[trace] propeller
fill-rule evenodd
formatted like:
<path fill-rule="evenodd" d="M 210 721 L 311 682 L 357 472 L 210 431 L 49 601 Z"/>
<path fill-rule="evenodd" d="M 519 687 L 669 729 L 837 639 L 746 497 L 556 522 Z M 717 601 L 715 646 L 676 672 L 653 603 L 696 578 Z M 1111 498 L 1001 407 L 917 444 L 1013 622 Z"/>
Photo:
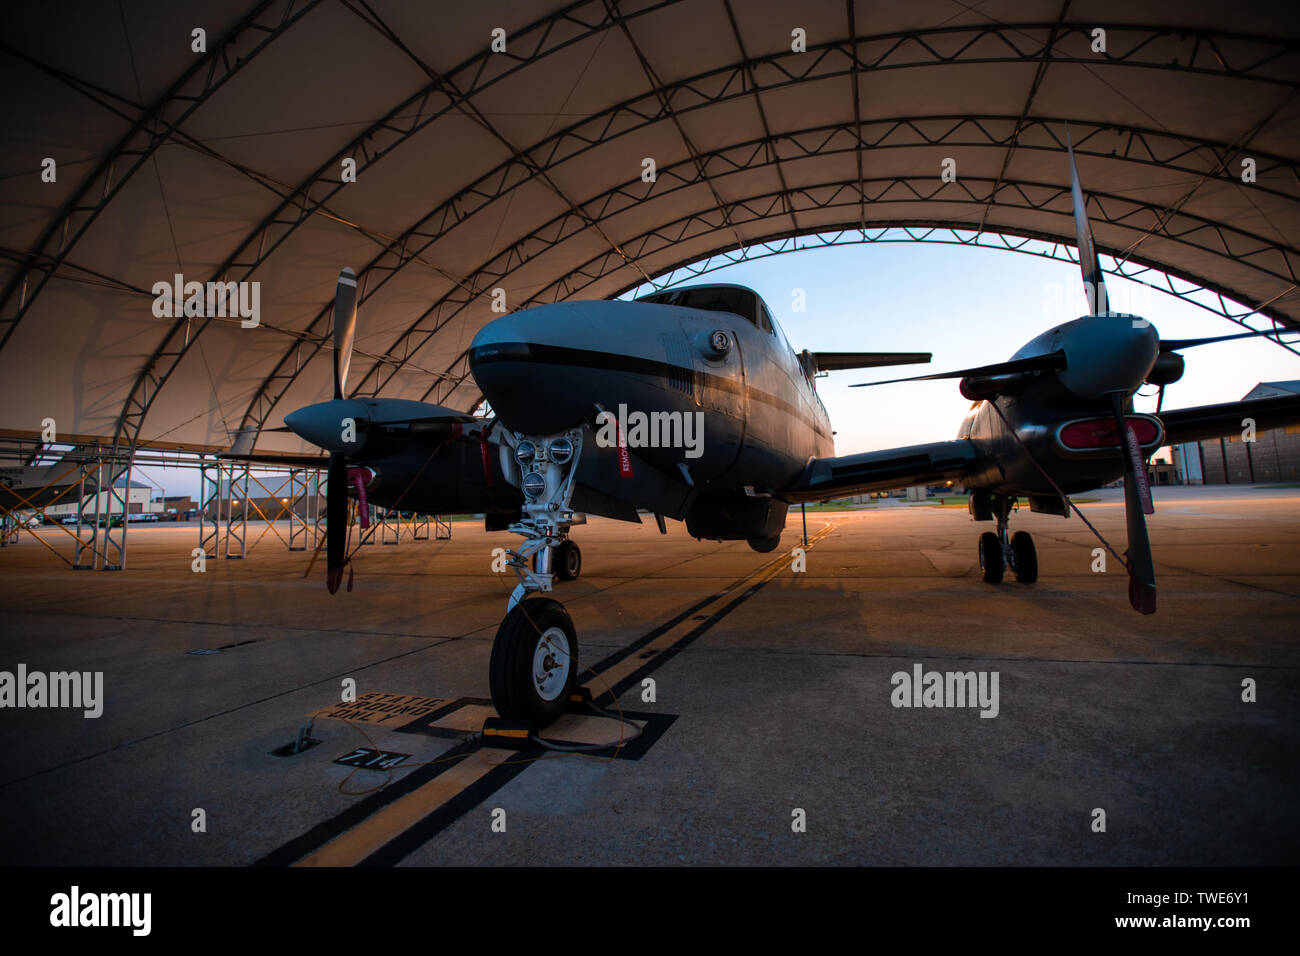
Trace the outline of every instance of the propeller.
<path fill-rule="evenodd" d="M 406 427 L 411 435 L 427 442 L 439 442 L 462 435 L 465 426 L 480 421 L 473 416 L 437 405 L 401 399 L 377 398 L 347 399 L 347 381 L 357 323 L 357 280 L 351 268 L 343 268 L 339 274 L 333 311 L 334 373 L 333 399 L 301 408 L 285 416 L 286 429 L 329 452 L 326 500 L 326 552 L 327 588 L 332 595 L 339 589 L 348 561 L 347 551 L 349 486 L 355 484 L 361 503 L 361 526 L 369 527 L 361 468 L 349 468 L 349 456 L 355 457 L 367 441 L 369 431 L 377 428 Z"/>
<path fill-rule="evenodd" d="M 1152 326 L 1131 316 L 1111 313 L 1098 253 L 1087 214 L 1068 126 L 1066 132 L 1071 181 L 1072 208 L 1081 273 L 1089 304 L 1090 314 L 1046 332 L 1023 350 L 1039 349 L 1040 354 L 973 368 L 874 382 L 857 383 L 850 387 L 960 378 L 964 397 L 993 401 L 1027 383 L 1033 374 L 1055 370 L 1061 385 L 1081 400 L 1106 404 L 1119 429 L 1124 478 L 1130 601 L 1135 610 L 1148 615 L 1156 610 L 1156 583 L 1146 517 L 1154 511 L 1145 462 L 1139 442 L 1126 417 L 1131 395 L 1144 383 L 1158 385 L 1157 414 L 1162 406 L 1165 386 L 1180 379 L 1186 366 L 1179 350 L 1215 343 L 1267 335 L 1281 343 L 1283 330 L 1277 329 L 1198 338 L 1160 340 Z"/>
<path fill-rule="evenodd" d="M 1287 330 L 1279 329 L 1271 329 L 1209 337 L 1186 339 L 1161 339 L 1160 344 L 1161 353 L 1173 352 L 1202 345 L 1239 339 L 1264 336 L 1270 336 L 1281 342 L 1280 336 Z"/>
<path fill-rule="evenodd" d="M 1055 369 L 1064 369 L 1067 365 L 1064 351 L 1059 350 L 1051 353 L 982 366 L 939 373 L 874 382 L 856 383 L 848 387 L 862 387 L 905 382 L 974 377 L 986 377 Z"/>
<path fill-rule="evenodd" d="M 333 323 L 334 353 L 334 398 L 338 400 L 344 397 L 356 325 L 356 279 L 352 269 L 345 266 L 340 273 L 337 284 Z"/>
<path fill-rule="evenodd" d="M 1127 562 L 1129 577 L 1129 600 L 1134 609 L 1145 615 L 1156 611 L 1156 590 L 1153 560 L 1145 516 L 1154 512 L 1145 461 L 1136 436 L 1126 418 L 1127 393 L 1111 392 L 1111 409 L 1121 436 L 1124 473 L 1126 528 L 1128 541 Z M 1085 291 L 1089 297 L 1092 315 L 1108 313 L 1109 305 L 1099 260 L 1085 206 L 1067 124 L 1067 148 L 1070 167 L 1072 200 L 1080 265 Z M 1162 343 L 1161 352 L 1172 352 L 1175 346 L 1165 348 Z"/>
<path fill-rule="evenodd" d="M 348 506 L 347 460 L 344 452 L 331 450 L 329 457 L 326 507 L 327 587 L 330 594 L 336 593 L 342 581 L 343 572 L 346 565 Z M 341 402 L 344 398 L 356 325 L 356 301 L 357 287 L 355 275 L 351 268 L 345 267 L 340 272 L 337 284 L 333 320 L 334 358 L 334 399 Z M 340 421 L 336 427 L 343 429 Z"/>
<path fill-rule="evenodd" d="M 1145 461 L 1135 434 L 1126 419 L 1127 393 L 1110 392 L 1111 409 L 1121 436 L 1124 471 L 1126 526 L 1128 542 L 1129 600 L 1134 609 L 1145 615 L 1156 611 L 1156 591 L 1153 560 L 1145 516 L 1154 512 Z M 1109 304 L 1099 259 L 1086 210 L 1067 123 L 1066 129 L 1073 211 L 1081 272 L 1092 315 L 1109 313 Z M 1172 352 L 1173 348 L 1162 348 L 1160 352 Z"/>
<path fill-rule="evenodd" d="M 1070 134 L 1066 123 L 1067 146 L 1071 175 L 1071 192 L 1079 261 L 1085 292 L 1088 297 L 1091 315 L 1100 315 L 1109 313 L 1108 297 L 1097 251 L 1087 215 L 1082 191 L 1077 172 Z"/>
<path fill-rule="evenodd" d="M 1125 398 L 1118 393 L 1111 393 L 1112 411 L 1122 436 L 1125 467 L 1124 482 L 1128 546 L 1127 563 L 1129 574 L 1129 600 L 1134 609 L 1144 614 L 1153 614 L 1156 609 L 1156 590 L 1152 552 L 1144 516 L 1154 512 L 1145 463 L 1135 434 L 1125 418 Z"/>

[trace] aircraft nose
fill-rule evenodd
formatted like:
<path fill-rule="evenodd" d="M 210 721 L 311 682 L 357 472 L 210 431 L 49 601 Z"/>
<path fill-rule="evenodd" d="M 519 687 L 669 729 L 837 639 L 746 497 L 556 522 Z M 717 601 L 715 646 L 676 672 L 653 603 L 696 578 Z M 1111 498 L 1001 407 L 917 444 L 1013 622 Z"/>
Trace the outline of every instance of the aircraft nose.
<path fill-rule="evenodd" d="M 1099 315 L 1080 318 L 1065 331 L 1059 346 L 1065 350 L 1068 366 L 1060 375 L 1061 383 L 1076 395 L 1097 401 L 1111 392 L 1130 393 L 1139 389 L 1150 373 L 1159 355 L 1159 338 L 1155 327 L 1148 321 L 1134 315 Z"/>
<path fill-rule="evenodd" d="M 469 363 L 475 382 L 495 412 L 513 429 L 532 434 L 549 434 L 592 419 L 596 403 L 609 403 L 617 395 L 628 396 L 628 382 L 665 352 L 659 336 L 677 324 L 665 320 L 661 306 L 615 301 L 572 301 L 545 305 L 507 314 L 483 326 L 470 344 Z"/>
<path fill-rule="evenodd" d="M 337 399 L 300 408 L 284 416 L 285 425 L 305 440 L 328 451 L 350 453 L 359 450 L 364 443 L 364 427 L 368 420 L 368 411 L 365 405 L 353 400 Z M 345 436 L 352 436 L 352 441 L 345 440 Z"/>

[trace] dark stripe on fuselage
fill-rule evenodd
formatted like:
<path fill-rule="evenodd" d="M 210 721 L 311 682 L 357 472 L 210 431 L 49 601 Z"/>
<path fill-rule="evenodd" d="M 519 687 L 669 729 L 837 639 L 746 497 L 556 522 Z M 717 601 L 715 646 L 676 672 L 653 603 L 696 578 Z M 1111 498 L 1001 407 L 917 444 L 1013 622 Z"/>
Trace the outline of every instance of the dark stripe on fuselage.
<path fill-rule="evenodd" d="M 742 385 L 729 378 L 687 366 L 680 366 L 639 356 L 533 343 L 503 343 L 481 346 L 470 351 L 470 367 L 495 362 L 526 362 L 608 370 L 664 379 L 667 387 L 672 388 L 675 379 L 694 377 L 697 387 L 708 386 L 747 397 L 786 412 L 820 436 L 830 438 L 829 432 L 819 422 L 804 415 L 798 407 L 780 397 L 748 385 Z"/>

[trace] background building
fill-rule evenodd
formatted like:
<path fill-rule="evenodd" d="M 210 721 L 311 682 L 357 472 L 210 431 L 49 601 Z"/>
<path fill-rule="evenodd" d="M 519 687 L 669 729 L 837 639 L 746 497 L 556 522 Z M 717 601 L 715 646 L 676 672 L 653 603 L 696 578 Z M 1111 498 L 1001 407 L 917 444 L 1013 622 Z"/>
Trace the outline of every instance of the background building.
<path fill-rule="evenodd" d="M 1249 484 L 1300 481 L 1300 426 L 1289 426 L 1284 428 L 1258 432 L 1253 442 L 1243 441 L 1240 433 L 1227 438 L 1206 440 L 1199 443 L 1200 462 L 1206 484 Z M 1300 380 L 1258 383 L 1244 398 L 1248 400 L 1300 393 Z"/>
<path fill-rule="evenodd" d="M 132 480 L 130 486 L 127 501 L 127 514 L 137 514 L 148 512 L 158 512 L 163 510 L 162 503 L 153 501 L 154 488 L 149 484 Z M 87 517 L 100 513 L 110 512 L 108 492 L 101 491 L 96 495 L 86 496 L 83 512 Z M 69 493 L 65 500 L 46 509 L 46 513 L 52 517 L 62 517 L 74 514 L 77 507 L 74 493 Z M 115 485 L 116 489 L 124 487 L 125 480 L 121 478 Z"/>

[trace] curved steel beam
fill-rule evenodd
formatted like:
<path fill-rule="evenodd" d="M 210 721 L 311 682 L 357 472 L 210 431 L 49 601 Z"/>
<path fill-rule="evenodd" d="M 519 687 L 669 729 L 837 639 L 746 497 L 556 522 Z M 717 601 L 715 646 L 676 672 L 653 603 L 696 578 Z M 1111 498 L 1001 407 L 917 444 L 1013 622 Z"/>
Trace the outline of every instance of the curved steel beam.
<path fill-rule="evenodd" d="M 1049 57 L 1044 43 L 1026 32 L 1057 30 L 1058 44 L 1063 33 L 1089 37 L 1091 24 L 1027 24 L 947 27 L 899 32 L 836 40 L 810 47 L 805 55 L 782 52 L 736 64 L 674 84 L 671 90 L 650 91 L 631 102 L 657 101 L 660 118 L 693 107 L 674 104 L 674 95 L 703 106 L 728 95 L 753 95 L 737 78 L 748 72 L 759 83 L 759 68 L 774 75 L 774 82 L 762 84 L 764 89 L 861 70 L 901 69 L 935 64 L 1039 61 Z M 1300 81 L 1267 72 L 1272 63 L 1291 49 L 1286 40 L 1211 30 L 1174 30 L 1162 26 L 1128 25 L 1113 28 L 1110 54 L 1067 57 L 1051 52 L 1051 62 L 1076 62 L 1211 74 L 1290 87 L 1300 85 Z M 187 349 L 206 327 L 205 321 L 191 329 L 186 322 L 177 322 L 139 375 L 119 420 L 118 432 L 137 436 L 150 403 Z M 229 269 L 238 264 L 246 278 L 289 234 L 321 207 L 308 194 L 317 177 L 305 188 L 294 219 L 278 220 L 287 203 L 267 219 L 213 278 L 222 280 Z M 393 123 L 400 108 L 358 138 L 361 145 L 345 152 L 361 151 L 372 164 L 432 119 L 399 130 Z M 1187 57 L 1170 63 L 1166 50 L 1152 52 L 1148 48 L 1161 39 L 1193 45 Z M 521 32 L 544 28 L 537 47 L 544 47 L 552 23 L 564 18 L 578 22 L 570 11 L 586 4 L 579 2 Z M 382 131 L 392 139 L 387 148 L 372 154 L 364 145 Z M 238 262 L 239 256 L 258 236 L 264 241 L 251 262 Z M 995 36 L 1005 53 L 987 56 L 982 41 Z M 1230 43 L 1251 48 L 1238 57 L 1224 53 L 1223 45 Z M 500 74 L 465 92 L 466 99 L 500 78 Z M 940 50 L 937 40 L 956 36 L 963 42 Z M 620 16 L 621 21 L 645 15 L 657 5 Z M 600 24 L 590 32 L 608 27 L 608 11 L 601 7 Z M 402 106 L 428 99 L 433 91 L 427 86 L 422 98 L 419 93 Z M 267 250 L 265 239 L 273 227 L 280 231 Z M 1117 43 L 1114 37 L 1129 38 L 1128 43 Z M 567 38 L 552 49 L 575 41 Z M 334 169 L 333 159 L 321 169 Z M 475 80 L 484 76 L 481 63 Z"/>
<path fill-rule="evenodd" d="M 248 235 L 213 274 L 210 281 L 226 281 L 231 270 L 241 270 L 237 281 L 245 281 L 297 228 L 324 209 L 324 203 L 344 186 L 336 174 L 342 159 L 361 153 L 362 166 L 369 167 L 443 114 L 458 107 L 458 102 L 439 92 L 442 84 L 432 79 L 428 85 L 399 104 L 334 155 L 288 196 Z M 467 99 L 542 58 L 610 27 L 604 10 L 594 26 L 579 19 L 574 11 L 584 7 L 599 7 L 598 0 L 578 0 L 530 24 L 508 38 L 508 48 L 531 44 L 531 53 L 499 54 L 515 63 L 512 67 L 489 74 L 487 64 L 495 54 L 486 48 L 449 73 L 452 78 L 466 72 L 472 73 L 470 84 L 462 95 Z M 136 377 L 115 427 L 115 440 L 137 444 L 147 414 L 160 389 L 208 325 L 208 319 L 193 320 L 182 316 L 175 321 Z M 575 24 L 584 32 L 553 38 L 559 23 Z M 670 4 L 673 0 L 660 0 L 631 15 L 637 17 Z M 414 119 L 402 118 L 414 108 Z M 319 186 L 325 195 L 312 196 Z M 430 100 L 440 100 L 430 109 Z"/>
<path fill-rule="evenodd" d="M 769 166 L 779 147 L 807 156 L 942 144 L 959 148 L 983 146 L 1004 147 L 1010 138 L 1038 126 L 1048 134 L 1049 143 L 1064 145 L 1064 137 L 1051 127 L 1064 128 L 1065 119 L 1037 118 L 1022 124 L 1013 116 L 941 116 L 865 121 L 866 135 L 860 139 L 856 121 L 809 128 L 728 145 L 704 154 L 695 154 L 659 171 L 659 181 L 652 191 L 639 182 L 619 185 L 581 204 L 603 218 L 631 206 L 732 173 Z M 1209 151 L 1208 162 L 1220 162 L 1226 144 L 1173 136 L 1157 130 L 1086 124 L 1074 126 L 1078 153 L 1199 175 L 1204 168 L 1181 163 L 1200 151 Z M 357 274 L 363 278 L 374 270 L 378 277 L 369 283 L 361 302 L 377 293 L 387 281 L 471 214 L 449 223 L 443 218 L 451 208 L 464 211 L 464 192 L 440 205 L 399 239 L 406 256 L 393 264 L 383 252 Z M 251 401 L 241 421 L 241 429 L 262 427 L 281 397 L 326 339 L 314 335 L 317 345 L 304 357 L 303 342 L 288 348 Z M 461 299 L 455 289 L 438 299 L 387 349 L 389 378 L 374 387 L 378 392 L 427 339 L 416 340 L 427 318 L 454 297 L 464 306 L 505 274 L 489 272 L 490 261 L 469 274 L 470 292 Z M 525 256 L 528 246 L 546 245 L 538 236 L 553 233 L 561 240 L 574 233 L 562 214 L 497 255 L 507 260 Z M 500 167 L 469 188 L 487 197 L 492 183 L 500 184 L 506 194 L 522 182 L 504 174 Z M 1125 154 L 1117 157 L 1105 134 L 1118 134 L 1125 140 Z M 331 310 L 327 303 L 308 326 L 310 333 L 326 323 Z M 948 124 L 939 136 L 926 133 L 920 127 L 938 122 Z M 1024 150 L 1057 151 L 1056 145 L 1021 144 Z M 1264 186 L 1266 191 L 1293 202 L 1298 197 Z M 1281 157 L 1262 157 L 1273 169 L 1286 163 Z M 361 390 L 377 372 L 371 368 L 356 387 Z M 439 222 L 440 228 L 424 231 L 430 218 Z M 440 319 L 434 322 L 434 333 L 445 323 Z M 994 124 L 1007 127 L 1001 132 L 989 129 Z"/>
<path fill-rule="evenodd" d="M 732 203 L 722 225 L 709 219 L 722 213 L 713 208 L 697 211 L 652 229 L 620 244 L 640 260 L 687 238 L 723 230 L 728 222 L 739 225 L 776 218 L 775 206 L 802 197 L 807 201 L 799 208 L 810 211 L 844 207 L 864 201 L 855 184 L 833 182 L 779 191 Z M 1242 260 L 1277 251 L 1266 239 L 1181 212 L 1163 224 L 1162 238 Z M 953 183 L 936 183 L 933 177 L 922 182 L 931 192 L 921 192 L 907 177 L 866 180 L 878 190 L 866 200 L 874 205 L 935 199 L 943 202 L 980 205 L 987 197 L 970 190 L 970 183 L 993 186 L 993 179 L 968 177 Z M 524 303 L 521 307 L 570 298 L 624 266 L 623 259 L 611 264 L 609 254 L 600 254 L 583 263 Z M 1092 220 L 1143 232 L 1157 208 L 1153 205 L 1106 193 L 1092 192 L 1089 199 L 1099 210 Z M 556 239 L 542 251 L 582 230 L 566 229 L 563 215 L 497 255 L 475 275 L 489 274 L 496 284 L 532 258 L 522 249 L 542 231 L 555 231 Z M 1001 190 L 1020 199 L 1020 203 L 1003 201 L 1002 206 L 1043 211 L 1056 201 L 1069 199 L 1069 188 L 1058 184 L 1003 180 Z M 439 314 L 430 329 L 419 325 L 450 299 L 446 295 L 422 314 L 403 334 L 405 356 L 413 356 L 474 300 L 464 300 L 448 316 Z M 1149 260 L 1133 260 L 1241 301 L 1245 298 L 1241 293 Z M 1290 274 L 1281 278 L 1293 285 L 1300 281 L 1300 250 L 1286 249 Z M 404 362 L 399 358 L 384 368 L 388 377 L 373 390 L 377 395 L 402 368 Z M 1207 232 L 1218 238 L 1222 248 L 1218 250 L 1187 238 Z M 811 230 L 821 232 L 852 225 L 848 220 Z M 1043 232 L 1034 237 L 1062 241 L 1067 235 Z M 1237 243 L 1254 243 L 1255 249 L 1229 247 L 1228 235 Z M 905 188 L 911 195 L 887 198 L 897 185 Z M 1270 308 L 1265 313 L 1286 325 L 1291 321 Z M 926 220 L 937 225 L 960 227 L 969 223 Z M 1181 220 L 1191 224 L 1179 234 L 1171 230 Z M 958 196 L 938 194 L 955 185 Z M 1107 214 L 1106 206 L 1124 211 L 1119 215 Z M 501 263 L 496 273 L 487 273 L 494 263 Z M 1130 225 L 1125 220 L 1141 219 L 1141 225 Z M 988 226 L 995 231 L 1003 231 L 997 223 Z M 1023 233 L 1023 229 L 1007 228 L 1010 233 Z M 830 194 L 821 200 L 812 193 Z"/>
<path fill-rule="evenodd" d="M 917 242 L 954 245 L 1014 252 L 1074 265 L 1078 263 L 1076 247 L 1064 239 L 1048 235 L 1014 235 L 1009 232 L 990 233 L 971 228 L 932 224 L 918 225 L 912 224 L 857 228 L 786 236 L 716 253 L 702 259 L 685 260 L 658 274 L 652 288 L 667 289 L 686 279 L 694 279 L 739 263 L 773 256 L 836 246 Z M 1251 309 L 1221 292 L 1201 285 L 1185 277 L 1166 272 L 1157 265 L 1108 255 L 1111 265 L 1103 265 L 1104 273 L 1142 284 L 1252 330 L 1261 330 L 1258 324 L 1253 325 L 1247 320 L 1254 316 L 1266 317 L 1259 309 Z M 634 284 L 608 297 L 615 299 L 641 287 Z M 1299 356 L 1300 350 L 1285 343 L 1275 343 Z M 1274 329 L 1280 324 L 1278 320 L 1270 320 Z M 685 272 L 685 276 L 678 278 L 676 272 Z M 801 244 L 800 239 L 812 240 Z"/>
<path fill-rule="evenodd" d="M 1185 212 L 1164 222 L 1161 237 L 1239 260 L 1279 251 L 1290 255 L 1287 274 L 1280 277 L 1263 268 L 1259 270 L 1293 287 L 1300 286 L 1300 251 L 1274 246 L 1260 237 Z M 912 181 L 902 177 L 867 180 L 881 188 L 867 200 L 876 206 L 939 199 L 945 203 L 961 205 L 982 203 L 984 197 L 969 188 L 971 183 L 992 184 L 989 178 L 967 177 L 952 183 L 923 182 L 933 188 L 929 195 L 917 190 Z M 704 209 L 646 231 L 623 244 L 642 258 L 689 238 L 694 239 L 718 229 L 709 219 L 717 210 Z M 1156 206 L 1126 197 L 1092 191 L 1088 199 L 1098 210 L 1090 219 L 1144 233 L 1148 227 L 1124 222 L 1134 218 L 1146 223 Z M 602 268 L 605 257 L 596 255 L 528 300 L 522 307 L 567 299 L 618 270 Z M 1066 217 L 1069 211 L 1047 209 L 1051 204 L 1068 196 L 1069 188 L 1055 184 L 1012 180 L 1003 182 L 1002 190 L 1020 196 L 1021 203 L 1001 203 L 1011 208 L 1047 211 Z M 793 196 L 801 196 L 808 202 L 807 209 L 838 209 L 862 200 L 854 184 L 831 182 L 792 189 Z M 779 214 L 773 210 L 783 200 L 775 191 L 731 204 L 732 212 L 740 210 L 749 217 L 735 220 L 742 224 L 765 221 Z M 1128 259 L 1165 272 L 1244 303 L 1249 298 L 1235 290 L 1148 259 Z M 992 229 L 1052 241 L 1067 241 L 1066 233 L 1035 232 L 994 223 Z M 1191 241 L 1188 237 L 1205 233 L 1215 236 L 1224 248 L 1218 250 Z M 1261 312 L 1287 328 L 1300 328 L 1294 319 L 1270 309 Z M 961 228 L 971 223 L 942 220 L 907 220 L 913 223 Z M 1228 248 L 1229 234 L 1237 241 L 1256 244 L 1255 250 Z M 1169 230 L 1179 218 L 1190 223 L 1178 235 Z M 820 233 L 847 227 L 847 221 L 816 228 Z M 900 198 L 887 196 L 899 184 L 911 193 Z M 1106 205 L 1123 210 L 1122 215 L 1107 215 Z M 1109 256 L 1121 255 L 1114 248 L 1098 246 Z M 938 192 L 952 186 L 959 187 L 940 199 Z M 579 283 L 569 281 L 573 275 L 582 278 Z"/>
<path fill-rule="evenodd" d="M 704 221 L 709 228 L 689 236 L 694 239 L 711 231 L 722 233 L 720 226 L 703 220 L 714 210 L 689 215 L 650 231 L 623 244 L 641 256 L 669 247 L 680 241 L 696 222 Z M 761 240 L 768 242 L 803 235 L 853 229 L 856 218 L 850 212 L 861 199 L 853 184 L 830 183 L 823 185 L 791 190 L 796 196 L 814 190 L 830 190 L 834 196 L 849 196 L 847 200 L 827 202 L 808 208 L 845 210 L 846 219 L 801 233 L 791 230 L 775 233 Z M 618 270 L 602 271 L 598 265 L 602 257 L 591 258 L 575 275 L 584 280 L 573 284 L 563 281 L 554 283 L 519 307 L 523 308 L 549 301 L 559 301 L 575 296 Z M 1237 302 L 1245 302 L 1247 297 L 1227 287 L 1179 270 L 1171 270 L 1153 260 L 1129 257 L 1126 262 L 1161 272 Z M 751 217 L 735 219 L 738 223 L 750 225 L 780 219 L 783 215 L 780 199 L 774 192 L 734 205 L 732 209 L 750 207 Z M 464 379 L 453 371 L 468 353 L 465 349 L 423 395 L 421 400 L 433 400 L 441 404 L 446 401 Z M 1068 237 L 1066 230 L 1059 234 L 1029 231 L 1019 227 L 988 223 L 985 230 L 1067 245 Z M 872 228 L 918 227 L 962 229 L 971 227 L 973 223 L 938 220 L 886 220 L 872 224 Z M 1003 190 L 1012 189 L 1024 197 L 1023 186 L 1055 191 L 1048 201 L 1068 197 L 1068 188 L 1051 185 L 1013 182 L 1004 182 Z M 716 249 L 679 262 L 665 269 L 654 270 L 656 275 L 665 275 L 689 262 L 697 262 L 736 247 L 721 243 Z M 966 199 L 945 197 L 944 201 L 979 207 L 983 198 L 966 189 Z M 1298 327 L 1284 316 L 1260 310 L 1277 324 L 1293 329 Z M 620 288 L 611 297 L 623 294 L 641 283 L 633 282 Z M 1113 258 L 1117 256 L 1117 249 L 1099 246 L 1100 251 Z M 875 199 L 871 202 L 916 202 L 916 197 L 898 200 Z M 766 209 L 755 211 L 750 204 L 766 201 Z M 889 179 L 881 194 L 898 181 Z M 1094 198 L 1115 200 L 1119 197 L 1102 195 Z M 1149 212 L 1154 207 L 1146 206 L 1141 211 Z M 652 241 L 659 244 L 651 249 Z"/>

